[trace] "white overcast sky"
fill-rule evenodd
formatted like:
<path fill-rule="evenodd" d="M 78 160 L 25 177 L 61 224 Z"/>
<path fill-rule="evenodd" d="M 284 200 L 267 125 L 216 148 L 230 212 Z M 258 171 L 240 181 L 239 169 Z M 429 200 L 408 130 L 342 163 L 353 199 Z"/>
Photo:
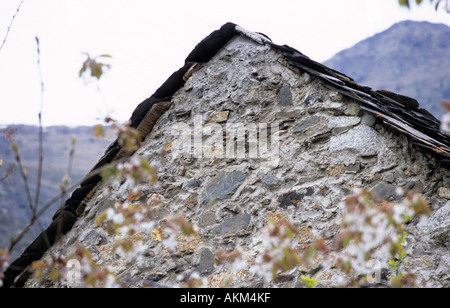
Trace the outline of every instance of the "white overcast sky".
<path fill-rule="evenodd" d="M 319 62 L 325 61 L 338 52 L 403 20 L 423 20 L 450 25 L 450 14 L 435 11 L 428 3 L 410 10 L 398 7 L 397 0 L 227 0 L 220 1 L 207 0 L 25 0 L 13 24 L 7 41 L 0 53 L 0 125 L 11 124 L 37 124 L 41 100 L 35 36 L 40 38 L 42 79 L 45 85 L 43 115 L 43 125 L 88 125 L 99 123 L 108 114 L 121 121 L 127 121 L 135 107 L 154 92 L 172 73 L 183 65 L 185 58 L 199 41 L 226 22 L 231 21 L 249 30 L 266 33 L 276 44 L 288 44 Z M 112 68 L 99 82 L 87 84 L 77 76 L 84 59 L 83 52 L 87 52 L 94 56 L 106 53 L 112 55 Z M 3 39 L 20 0 L 0 0 L 0 44 Z"/>

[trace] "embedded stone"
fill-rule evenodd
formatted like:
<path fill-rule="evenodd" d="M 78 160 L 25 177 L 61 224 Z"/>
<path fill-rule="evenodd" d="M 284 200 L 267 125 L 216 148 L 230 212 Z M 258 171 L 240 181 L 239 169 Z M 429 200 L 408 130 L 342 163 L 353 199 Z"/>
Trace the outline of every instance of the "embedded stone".
<path fill-rule="evenodd" d="M 307 131 L 308 129 L 312 128 L 316 125 L 320 123 L 321 119 L 320 117 L 314 116 L 312 117 L 311 117 L 302 121 L 295 129 L 294 127 L 294 133 L 303 133 Z"/>
<path fill-rule="evenodd" d="M 345 169 L 345 165 L 338 165 L 328 168 L 327 173 L 328 171 L 328 176 L 332 177 L 339 176 L 343 173 Z"/>
<path fill-rule="evenodd" d="M 319 94 L 312 94 L 305 98 L 304 104 L 305 103 L 308 107 L 311 103 L 318 102 L 323 102 L 323 99 L 321 95 Z"/>
<path fill-rule="evenodd" d="M 305 192 L 295 192 L 297 191 L 287 193 L 283 195 L 279 198 L 279 207 L 287 209 L 290 206 L 298 207 L 299 203 L 303 200 L 305 196 L 309 196 L 313 195 L 315 191 L 314 190 L 313 188 L 308 188 L 303 191 Z"/>
<path fill-rule="evenodd" d="M 395 156 L 395 153 L 389 149 L 383 149 L 378 156 L 378 161 L 377 165 L 381 171 L 388 170 L 389 170 L 398 166 L 398 158 L 396 154 Z"/>
<path fill-rule="evenodd" d="M 440 189 L 439 187 L 438 193 L 440 198 L 444 198 L 450 200 L 450 189 L 445 187 L 441 187 Z"/>
<path fill-rule="evenodd" d="M 242 214 L 244 215 L 239 215 L 232 218 L 215 227 L 212 231 L 213 234 L 220 234 L 235 233 L 239 231 L 244 230 L 248 227 L 249 224 L 251 219 L 251 215 L 249 214 Z"/>
<path fill-rule="evenodd" d="M 302 116 L 302 112 L 300 111 L 293 111 L 289 112 L 280 112 L 276 113 L 275 118 L 278 120 L 294 119 L 299 118 Z"/>
<path fill-rule="evenodd" d="M 369 126 L 374 126 L 372 125 L 376 122 L 376 118 L 373 115 L 368 113 L 364 113 L 363 118 L 362 116 L 361 124 Z"/>
<path fill-rule="evenodd" d="M 332 117 L 328 119 L 327 120 L 327 124 L 329 128 L 343 128 L 352 127 L 357 125 L 361 122 L 361 118 L 360 117 L 348 116 L 341 116 L 339 117 Z"/>
<path fill-rule="evenodd" d="M 186 184 L 186 187 L 189 188 L 196 188 L 201 186 L 201 181 L 197 179 L 193 179 L 189 180 Z"/>
<path fill-rule="evenodd" d="M 238 188 L 245 180 L 248 177 L 240 171 L 235 171 L 230 173 L 221 173 L 218 177 L 212 178 L 207 186 L 206 185 L 205 191 L 202 196 L 202 203 L 207 204 L 214 200 L 220 200 L 227 199 L 231 198 Z"/>
<path fill-rule="evenodd" d="M 360 105 L 356 103 L 350 103 L 345 111 L 345 115 L 352 116 L 357 116 L 359 114 L 360 110 Z"/>
<path fill-rule="evenodd" d="M 214 224 L 215 224 L 216 221 L 215 214 L 211 212 L 207 212 L 201 214 L 198 221 L 198 224 L 200 228 L 205 228 Z"/>
<path fill-rule="evenodd" d="M 269 173 L 269 174 L 262 178 L 262 184 L 267 188 L 271 188 L 275 187 L 278 183 L 279 181 L 276 175 L 271 173 Z"/>
<path fill-rule="evenodd" d="M 209 119 L 208 123 L 223 123 L 228 121 L 229 115 L 229 111 L 223 111 L 216 114 Z"/>
<path fill-rule="evenodd" d="M 391 184 L 385 183 L 381 183 L 377 184 L 372 191 L 375 195 L 377 199 L 381 200 L 385 200 L 390 202 L 393 201 L 399 201 L 401 200 L 401 196 L 397 193 L 397 187 Z"/>
<path fill-rule="evenodd" d="M 450 246 L 450 204 L 448 201 L 446 204 L 434 212 L 428 220 L 424 229 L 423 228 L 424 234 L 429 235 L 432 240 L 436 245 L 438 247 L 446 247 L 447 250 Z"/>
<path fill-rule="evenodd" d="M 200 274 L 209 274 L 214 271 L 215 257 L 213 253 L 210 249 L 204 249 L 201 253 L 199 262 L 198 267 Z"/>
<path fill-rule="evenodd" d="M 156 273 L 154 274 L 149 276 L 147 279 L 150 281 L 158 282 L 159 281 L 166 277 L 168 275 L 165 273 Z"/>
<path fill-rule="evenodd" d="M 294 166 L 294 171 L 297 172 L 301 173 L 305 171 L 310 165 L 311 164 L 305 161 L 302 160 L 297 162 L 296 163 Z"/>
<path fill-rule="evenodd" d="M 281 87 L 279 92 L 276 98 L 276 102 L 281 106 L 290 106 L 293 104 L 292 101 L 292 93 L 289 86 L 285 84 L 284 83 Z"/>
<path fill-rule="evenodd" d="M 450 278 L 450 254 L 445 254 L 447 255 L 442 256 L 440 260 L 439 264 L 436 270 L 436 272 L 443 280 L 447 280 L 447 282 Z M 430 270 L 432 267 L 433 266 L 429 266 Z"/>
<path fill-rule="evenodd" d="M 379 151 L 383 148 L 384 142 L 383 138 L 378 135 L 372 128 L 364 125 L 360 125 L 353 128 L 347 132 L 340 135 L 335 136 L 331 138 L 330 143 L 330 151 L 333 152 L 342 151 L 344 150 L 353 152 L 358 155 L 363 156 L 372 156 L 377 155 Z"/>
<path fill-rule="evenodd" d="M 361 164 L 359 163 L 354 163 L 356 164 L 351 164 L 346 167 L 345 168 L 345 173 L 351 174 L 355 174 L 359 172 L 361 168 Z"/>

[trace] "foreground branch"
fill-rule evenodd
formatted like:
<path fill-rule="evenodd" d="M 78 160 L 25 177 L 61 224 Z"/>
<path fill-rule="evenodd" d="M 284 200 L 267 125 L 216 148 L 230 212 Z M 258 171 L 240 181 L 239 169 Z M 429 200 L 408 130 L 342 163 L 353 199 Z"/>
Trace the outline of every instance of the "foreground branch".
<path fill-rule="evenodd" d="M 23 2 L 23 0 L 21 0 L 21 1 L 14 15 L 13 16 L 11 21 L 7 29 L 7 31 L 3 40 L 2 44 L 0 46 L 0 50 L 2 49 L 5 44 L 11 29 L 14 21 L 16 17 L 20 10 L 21 6 Z"/>

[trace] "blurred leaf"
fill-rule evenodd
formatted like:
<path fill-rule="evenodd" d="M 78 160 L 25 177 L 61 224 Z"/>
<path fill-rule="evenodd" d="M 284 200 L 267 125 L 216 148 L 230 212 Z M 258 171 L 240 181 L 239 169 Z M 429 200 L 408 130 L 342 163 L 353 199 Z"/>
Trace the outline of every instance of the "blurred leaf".
<path fill-rule="evenodd" d="M 106 181 L 107 180 L 111 178 L 116 178 L 120 173 L 120 171 L 113 165 L 109 165 L 105 167 L 101 174 L 102 179 Z"/>
<path fill-rule="evenodd" d="M 93 77 L 97 78 L 98 81 L 104 73 L 104 69 L 107 68 L 109 69 L 112 65 L 98 61 L 98 58 L 112 58 L 112 56 L 107 54 L 103 54 L 93 58 L 87 53 L 83 53 L 87 58 L 84 62 L 79 72 L 79 77 L 82 77 L 89 69 L 90 71 L 90 76 Z"/>
<path fill-rule="evenodd" d="M 82 76 L 86 71 L 88 67 L 89 63 L 89 59 L 87 60 L 83 63 L 82 67 L 79 72 L 79 77 L 83 77 Z"/>
<path fill-rule="evenodd" d="M 430 207 L 424 198 L 420 195 L 415 195 L 417 196 L 413 196 L 410 203 L 416 215 L 423 215 L 430 216 L 431 214 L 431 209 Z"/>
<path fill-rule="evenodd" d="M 159 242 L 162 242 L 164 233 L 163 232 L 163 228 L 164 227 L 160 226 L 153 229 L 152 232 L 153 239 Z"/>
<path fill-rule="evenodd" d="M 19 148 L 16 142 L 14 141 L 12 141 L 10 145 L 13 151 L 17 154 L 19 150 Z"/>
<path fill-rule="evenodd" d="M 401 6 L 405 6 L 409 8 L 410 8 L 409 0 L 398 0 L 398 1 Z"/>
<path fill-rule="evenodd" d="M 34 272 L 34 277 L 37 279 L 43 278 L 45 265 L 43 261 L 39 260 L 32 263 L 31 267 L 31 271 Z"/>
<path fill-rule="evenodd" d="M 97 215 L 96 221 L 96 225 L 97 227 L 101 226 L 102 223 L 107 219 L 108 215 L 106 211 L 104 212 L 98 216 Z"/>
<path fill-rule="evenodd" d="M 71 145 L 74 146 L 75 146 L 75 145 L 77 141 L 77 136 L 73 134 L 71 136 Z"/>
<path fill-rule="evenodd" d="M 52 282 L 57 282 L 59 279 L 59 273 L 58 269 L 55 269 L 55 268 L 51 270 L 49 274 L 49 278 L 50 278 Z"/>
<path fill-rule="evenodd" d="M 147 160 L 142 160 L 141 163 L 141 170 L 147 174 L 149 179 L 149 183 L 152 184 L 156 184 L 158 175 L 156 168 L 155 168 L 151 166 L 149 161 Z"/>
<path fill-rule="evenodd" d="M 400 266 L 400 262 L 398 261 L 396 261 L 392 259 L 391 258 L 388 262 L 388 265 L 391 270 L 396 271 L 397 271 L 399 266 Z"/>
<path fill-rule="evenodd" d="M 446 10 L 449 14 L 450 13 L 449 0 L 430 0 L 431 5 L 432 4 L 435 3 L 435 8 L 436 12 L 438 10 L 441 3 L 442 2 L 444 2 L 446 6 Z M 410 1 L 408 0 L 398 0 L 399 5 L 401 6 L 405 6 L 409 8 L 410 8 Z M 417 5 L 421 5 L 423 2 L 423 0 L 417 0 L 415 1 Z"/>
<path fill-rule="evenodd" d="M 101 64 L 94 61 L 91 66 L 91 75 L 92 77 L 96 77 L 99 80 L 103 73 L 102 65 Z"/>
<path fill-rule="evenodd" d="M 99 124 L 99 125 L 94 126 L 93 130 L 93 134 L 95 138 L 104 138 L 105 136 L 105 134 L 103 126 Z"/>
<path fill-rule="evenodd" d="M 302 275 L 300 281 L 304 286 L 304 288 L 314 288 L 317 284 L 318 281 L 315 279 L 309 276 Z"/>

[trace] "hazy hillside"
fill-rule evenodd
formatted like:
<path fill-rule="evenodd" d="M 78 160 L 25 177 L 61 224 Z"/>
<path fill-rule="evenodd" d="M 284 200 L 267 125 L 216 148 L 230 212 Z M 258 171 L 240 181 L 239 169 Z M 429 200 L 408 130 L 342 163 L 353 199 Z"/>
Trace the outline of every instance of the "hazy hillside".
<path fill-rule="evenodd" d="M 416 98 L 420 103 L 421 107 L 433 113 L 436 117 L 440 118 L 443 111 L 438 103 L 445 99 L 450 101 L 450 27 L 442 24 L 434 24 L 427 22 L 404 21 L 394 25 L 389 29 L 365 40 L 350 48 L 339 53 L 324 64 L 344 73 L 355 79 L 358 83 L 369 86 L 376 90 L 383 89 L 410 96 Z"/>
<path fill-rule="evenodd" d="M 80 127 L 72 128 L 61 126 L 47 127 L 44 132 L 44 168 L 40 201 L 41 206 L 60 193 L 59 185 L 67 171 L 69 163 L 69 153 L 71 145 L 71 136 L 75 135 L 77 140 L 73 165 L 72 180 L 74 182 L 82 178 L 92 167 L 103 154 L 111 140 L 95 139 L 92 133 L 92 127 Z M 16 167 L 13 173 L 6 180 L 0 181 L 0 248 L 7 248 L 11 237 L 15 236 L 29 221 L 31 215 L 27 205 L 23 179 L 19 176 L 19 171 Z M 19 147 L 24 166 L 28 169 L 30 186 L 33 196 L 36 188 L 38 161 L 38 128 L 33 126 L 17 125 L 15 139 Z M 10 142 L 0 135 L 0 158 L 3 162 L 0 168 L 0 179 L 4 177 L 10 164 L 14 162 L 14 154 L 10 147 Z M 37 236 L 39 230 L 36 226 L 27 235 L 14 252 L 14 256 L 18 254 Z M 48 226 L 54 213 L 59 205 L 59 203 L 53 206 L 40 221 L 44 227 Z"/>

